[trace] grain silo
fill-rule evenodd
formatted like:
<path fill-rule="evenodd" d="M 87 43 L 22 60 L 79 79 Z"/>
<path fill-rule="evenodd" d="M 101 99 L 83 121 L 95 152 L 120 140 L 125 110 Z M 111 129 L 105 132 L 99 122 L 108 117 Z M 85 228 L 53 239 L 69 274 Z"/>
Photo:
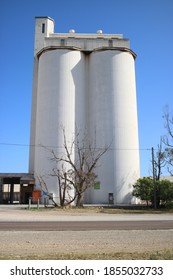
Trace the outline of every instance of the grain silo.
<path fill-rule="evenodd" d="M 110 148 L 100 160 L 99 165 L 96 170 L 98 177 L 97 187 L 89 189 L 85 195 L 85 203 L 97 204 L 98 203 L 130 204 L 134 202 L 131 195 L 132 185 L 139 177 L 139 159 L 137 114 L 136 93 L 134 61 L 136 56 L 129 46 L 129 40 L 123 38 L 122 34 L 105 34 L 100 30 L 93 34 L 78 34 L 72 29 L 66 34 L 58 33 L 54 33 L 54 21 L 48 17 L 36 17 L 35 32 L 33 94 L 31 128 L 30 168 L 29 172 L 35 174 L 36 184 L 36 188 L 39 188 L 37 176 L 44 176 L 50 191 L 58 201 L 58 190 L 56 178 L 48 175 L 50 174 L 54 164 L 50 159 L 50 149 L 54 149 L 56 153 L 63 153 L 64 140 L 62 133 L 62 127 L 65 128 L 67 142 L 70 143 L 74 138 L 77 128 L 82 136 L 85 132 L 92 143 L 93 141 L 99 149 L 108 145 Z"/>

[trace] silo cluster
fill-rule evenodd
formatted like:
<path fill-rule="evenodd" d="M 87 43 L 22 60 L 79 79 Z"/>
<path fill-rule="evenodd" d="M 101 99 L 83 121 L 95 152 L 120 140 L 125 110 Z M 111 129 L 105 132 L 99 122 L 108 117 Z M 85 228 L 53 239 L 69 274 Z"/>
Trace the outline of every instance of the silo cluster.
<path fill-rule="evenodd" d="M 139 159 L 137 114 L 135 72 L 134 62 L 136 55 L 129 47 L 129 40 L 123 38 L 121 34 L 105 34 L 100 30 L 94 34 L 78 34 L 72 29 L 67 34 L 54 33 L 54 21 L 48 17 L 37 17 L 35 27 L 35 43 L 33 89 L 31 131 L 30 154 L 30 173 L 34 172 L 36 183 L 36 188 L 40 187 L 36 176 L 43 176 L 50 191 L 58 201 L 58 185 L 57 178 L 50 175 L 54 164 L 51 160 L 51 150 L 60 155 L 64 153 L 64 140 L 62 131 L 64 127 L 67 141 L 70 146 L 77 132 L 79 133 L 81 139 L 86 135 L 90 142 L 95 144 L 98 149 L 109 147 L 108 151 L 102 156 L 96 169 L 97 177 L 97 187 L 90 188 L 85 194 L 84 202 L 90 204 L 105 204 L 109 203 L 118 204 L 128 204 L 135 203 L 131 195 L 133 183 L 139 178 Z"/>

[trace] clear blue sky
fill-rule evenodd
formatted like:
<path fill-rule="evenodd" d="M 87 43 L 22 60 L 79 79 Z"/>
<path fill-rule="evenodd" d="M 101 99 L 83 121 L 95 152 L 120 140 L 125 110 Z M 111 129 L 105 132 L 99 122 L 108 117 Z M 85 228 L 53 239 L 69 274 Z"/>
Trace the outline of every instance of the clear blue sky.
<path fill-rule="evenodd" d="M 173 0 L 78 0 L 6 0 L 0 0 L 0 39 L 0 129 L 0 173 L 5 172 L 27 172 L 28 168 L 30 125 L 31 107 L 33 64 L 34 32 L 35 16 L 49 16 L 55 20 L 55 32 L 60 33 L 68 33 L 69 29 L 75 29 L 76 33 L 95 33 L 98 29 L 102 29 L 104 33 L 119 33 L 123 34 L 125 38 L 129 38 L 131 43 L 131 49 L 137 54 L 136 65 L 136 75 L 140 152 L 141 174 L 143 176 L 151 175 L 151 151 L 146 149 L 151 149 L 152 146 L 156 148 L 160 140 L 160 136 L 166 133 L 164 126 L 164 122 L 162 118 L 164 108 L 167 104 L 172 112 L 173 110 Z"/>

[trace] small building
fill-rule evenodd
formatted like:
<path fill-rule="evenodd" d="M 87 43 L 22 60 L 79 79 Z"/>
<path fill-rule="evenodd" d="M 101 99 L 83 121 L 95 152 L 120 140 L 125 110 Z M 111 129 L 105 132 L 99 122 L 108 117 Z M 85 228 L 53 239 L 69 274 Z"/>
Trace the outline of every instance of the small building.
<path fill-rule="evenodd" d="M 0 173 L 0 204 L 12 204 L 16 203 L 23 204 L 28 204 L 29 198 L 32 197 L 32 192 L 34 188 L 34 178 L 32 174 L 24 173 Z"/>

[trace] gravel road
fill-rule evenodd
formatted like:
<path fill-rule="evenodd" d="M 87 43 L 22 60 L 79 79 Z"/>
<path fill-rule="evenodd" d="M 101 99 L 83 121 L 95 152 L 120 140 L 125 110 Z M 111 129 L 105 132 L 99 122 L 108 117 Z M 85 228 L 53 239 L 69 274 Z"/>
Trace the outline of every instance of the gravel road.
<path fill-rule="evenodd" d="M 97 255 L 121 253 L 133 254 L 134 253 L 138 254 L 154 253 L 166 251 L 173 251 L 173 229 L 165 230 L 134 230 L 133 228 L 130 230 L 114 230 L 68 231 L 5 231 L 0 231 L 0 258 L 3 259 L 37 258 L 38 259 L 45 258 L 51 259 L 53 255 L 57 254 L 61 255 L 66 254 L 66 255 L 75 254 L 88 256 L 92 254 Z M 80 221 L 89 220 L 123 220 L 123 215 L 117 215 L 86 213 L 70 213 L 59 212 L 59 214 L 52 212 L 38 212 L 22 210 L 13 210 L 15 211 L 0 208 L 0 221 L 28 221 L 37 220 L 42 221 L 46 220 L 61 221 L 76 220 Z M 128 218 L 135 220 L 159 220 L 159 215 L 152 216 L 152 215 L 147 216 L 139 214 L 141 215 L 124 215 L 124 221 Z M 167 215 L 161 215 L 160 219 L 171 220 L 173 219 L 173 215 Z"/>
<path fill-rule="evenodd" d="M 121 230 L 121 231 L 68 231 L 49 232 L 45 231 L 41 232 L 36 231 L 32 232 L 16 232 L 4 231 L 0 232 L 0 252 L 1 258 L 8 256 L 11 258 L 24 258 L 33 255 L 38 257 L 38 259 L 56 252 L 59 254 L 83 254 L 118 253 L 122 252 L 130 253 L 139 252 L 137 253 L 148 252 L 156 252 L 173 249 L 173 230 L 143 231 L 136 230 L 126 231 Z"/>

